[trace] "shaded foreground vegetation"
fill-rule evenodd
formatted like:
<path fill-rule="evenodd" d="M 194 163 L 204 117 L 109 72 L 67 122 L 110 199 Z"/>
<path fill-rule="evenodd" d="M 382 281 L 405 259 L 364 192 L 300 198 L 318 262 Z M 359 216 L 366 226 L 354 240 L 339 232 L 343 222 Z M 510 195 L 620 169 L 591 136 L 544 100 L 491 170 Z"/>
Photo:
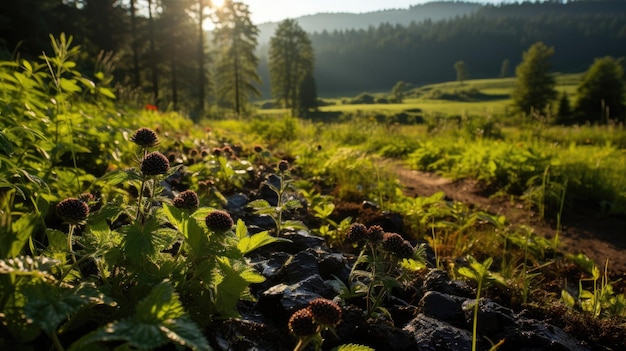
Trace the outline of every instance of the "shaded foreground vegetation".
<path fill-rule="evenodd" d="M 617 349 L 622 343 L 626 305 L 623 286 L 609 263 L 595 262 L 577 253 L 559 250 L 559 225 L 550 239 L 536 234 L 533 229 L 447 199 L 441 193 L 428 197 L 405 197 L 391 169 L 382 168 L 379 159 L 396 158 L 417 169 L 481 181 L 488 193 L 524 200 L 542 217 L 559 221 L 575 210 L 594 217 L 625 216 L 626 204 L 624 133 L 622 125 L 512 128 L 488 117 L 426 118 L 426 124 L 399 124 L 361 112 L 329 124 L 282 116 L 206 121 L 200 126 L 177 114 L 129 109 L 114 104 L 106 70 L 98 73 L 96 82 L 84 78 L 64 55 L 58 55 L 42 61 L 1 62 L 0 124 L 0 224 L 0 346 L 33 349 L 156 349 L 175 345 L 204 350 L 239 341 L 218 335 L 224 326 L 248 323 L 277 332 L 285 350 L 308 343 L 348 348 L 333 336 L 332 329 L 347 337 L 336 314 L 388 326 L 409 319 L 396 313 L 404 307 L 417 314 L 419 301 L 429 292 L 414 288 L 433 275 L 448 275 L 450 287 L 461 286 L 468 319 L 462 323 L 474 348 L 490 345 L 483 336 L 479 307 L 494 301 L 515 311 L 553 324 L 577 337 L 580 349 Z M 258 258 L 295 243 L 325 248 L 348 272 L 327 275 L 322 303 L 295 300 L 282 325 L 255 325 L 250 310 L 285 282 L 261 269 L 266 262 Z M 281 267 L 289 272 L 289 262 L 314 254 L 283 255 Z M 503 349 L 513 349 L 505 341 L 491 340 Z M 321 304 L 325 314 L 315 317 L 314 309 Z M 367 345 L 350 347 L 365 350 Z"/>

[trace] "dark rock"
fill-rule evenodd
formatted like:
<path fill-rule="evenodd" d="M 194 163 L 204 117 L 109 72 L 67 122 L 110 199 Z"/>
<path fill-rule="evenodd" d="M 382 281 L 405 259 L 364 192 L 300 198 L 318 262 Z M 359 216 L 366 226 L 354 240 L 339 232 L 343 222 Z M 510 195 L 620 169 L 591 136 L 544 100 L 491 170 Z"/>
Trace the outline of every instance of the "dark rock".
<path fill-rule="evenodd" d="M 403 328 L 405 332 L 409 333 L 412 339 L 415 343 L 413 350 L 424 351 L 446 350 L 463 351 L 472 351 L 472 334 L 465 330 L 457 328 L 445 322 L 427 316 L 423 314 L 420 314 Z"/>
<path fill-rule="evenodd" d="M 289 231 L 282 234 L 281 237 L 289 240 L 292 242 L 279 242 L 268 245 L 274 251 L 284 251 L 292 254 L 296 254 L 301 251 L 304 251 L 310 248 L 313 249 L 326 249 L 327 246 L 324 238 L 318 236 L 312 235 L 306 231 L 302 230 L 298 231 Z"/>
<path fill-rule="evenodd" d="M 463 297 L 471 298 L 475 296 L 475 294 L 471 288 L 463 281 L 452 281 L 447 272 L 439 269 L 431 269 L 427 274 L 423 282 L 422 288 L 424 292 L 431 291 L 436 291 L 441 293 Z"/>
<path fill-rule="evenodd" d="M 504 345 L 498 350 L 525 350 L 576 351 L 588 351 L 591 349 L 582 346 L 581 342 L 576 339 L 559 328 L 546 322 L 530 319 L 521 318 L 517 320 L 514 326 L 510 326 L 503 337 L 505 341 Z"/>
<path fill-rule="evenodd" d="M 329 347 L 331 348 L 343 344 L 353 343 L 368 346 L 377 350 L 382 350 L 407 351 L 415 349 L 413 341 L 408 333 L 399 328 L 395 327 L 391 320 L 369 318 L 361 308 L 351 305 L 343 306 L 342 313 L 342 321 L 335 329 L 339 338 L 335 340 L 333 339 L 324 342 L 324 348 Z"/>
<path fill-rule="evenodd" d="M 418 306 L 423 314 L 458 326 L 461 326 L 465 324 L 465 315 L 463 309 L 463 303 L 467 299 L 451 295 L 447 295 L 436 291 L 428 291 L 421 299 Z"/>
<path fill-rule="evenodd" d="M 287 343 L 282 332 L 276 329 L 271 327 L 264 323 L 240 319 L 227 319 L 212 329 L 212 342 L 214 349 L 221 350 L 249 350 L 262 351 L 291 350 L 293 345 Z"/>
<path fill-rule="evenodd" d="M 247 195 L 241 193 L 237 193 L 232 195 L 227 198 L 227 202 L 224 209 L 233 215 L 237 215 L 242 213 L 245 211 L 246 207 L 250 200 Z"/>
<path fill-rule="evenodd" d="M 296 310 L 305 306 L 310 300 L 320 297 L 327 297 L 333 295 L 333 291 L 317 273 L 301 281 L 291 284 L 280 284 L 273 286 L 265 291 L 259 298 L 258 305 L 260 310 L 265 314 L 272 317 L 287 316 Z"/>
<path fill-rule="evenodd" d="M 350 273 L 351 267 L 347 262 L 342 254 L 338 253 L 330 253 L 322 249 L 308 249 L 308 251 L 312 253 L 317 257 L 320 275 L 326 280 L 334 279 L 336 277 L 343 281 L 347 281 Z"/>
<path fill-rule="evenodd" d="M 478 320 L 477 331 L 481 334 L 492 335 L 503 331 L 504 329 L 515 325 L 515 316 L 512 310 L 487 299 L 482 298 L 479 300 L 478 311 Z M 465 314 L 465 318 L 468 325 L 473 325 L 474 313 L 475 299 L 465 300 L 462 307 Z"/>
<path fill-rule="evenodd" d="M 311 252 L 301 251 L 286 261 L 285 264 L 280 273 L 283 277 L 286 284 L 293 284 L 304 280 L 308 277 L 319 274 L 318 264 L 317 259 Z"/>

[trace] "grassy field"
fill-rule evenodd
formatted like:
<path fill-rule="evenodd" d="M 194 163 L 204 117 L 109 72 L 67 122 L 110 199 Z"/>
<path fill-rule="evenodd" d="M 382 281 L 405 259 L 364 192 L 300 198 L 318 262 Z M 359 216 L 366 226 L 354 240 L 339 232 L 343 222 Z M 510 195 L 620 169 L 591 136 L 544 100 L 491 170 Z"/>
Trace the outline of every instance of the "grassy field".
<path fill-rule="evenodd" d="M 372 113 L 391 114 L 420 109 L 427 116 L 502 115 L 506 115 L 511 109 L 511 93 L 515 86 L 516 78 L 496 78 L 492 79 L 483 79 L 467 80 L 461 85 L 456 81 L 433 84 L 413 88 L 403 103 L 354 104 L 348 103 L 353 97 L 343 97 L 332 99 L 324 99 L 330 105 L 321 107 L 320 110 L 324 112 L 337 112 L 349 114 L 362 113 Z M 556 74 L 556 90 L 560 93 L 566 92 L 570 98 L 575 96 L 577 86 L 583 74 Z M 284 109 L 259 109 L 258 113 L 264 115 L 284 115 L 290 112 Z M 390 94 L 376 93 L 371 95 L 378 98 L 389 98 Z M 471 92 L 465 95 L 464 92 Z"/>

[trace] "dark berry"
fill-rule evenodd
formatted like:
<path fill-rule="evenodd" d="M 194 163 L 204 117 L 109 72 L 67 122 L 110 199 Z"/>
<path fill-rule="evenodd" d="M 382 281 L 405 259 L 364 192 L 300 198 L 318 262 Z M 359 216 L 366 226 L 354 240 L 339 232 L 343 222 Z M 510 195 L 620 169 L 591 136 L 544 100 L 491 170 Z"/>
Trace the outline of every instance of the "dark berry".
<path fill-rule="evenodd" d="M 360 223 L 353 223 L 349 228 L 346 234 L 346 238 L 348 242 L 356 243 L 357 242 L 364 241 L 368 236 L 368 230 L 366 226 Z"/>
<path fill-rule="evenodd" d="M 141 128 L 136 130 L 132 137 L 131 136 L 131 141 L 140 146 L 144 148 L 148 148 L 158 146 L 159 142 L 156 132 L 148 128 Z"/>
<path fill-rule="evenodd" d="M 182 209 L 192 210 L 193 211 L 197 209 L 199 205 L 199 199 L 197 194 L 192 190 L 187 190 L 180 193 L 174 198 L 173 203 L 175 207 Z"/>
<path fill-rule="evenodd" d="M 311 312 L 316 323 L 320 325 L 327 326 L 333 326 L 337 325 L 340 321 L 342 313 L 341 307 L 332 301 L 327 299 L 321 298 L 317 298 L 309 302 L 308 308 Z"/>
<path fill-rule="evenodd" d="M 206 216 L 205 220 L 207 227 L 211 230 L 215 232 L 223 232 L 231 229 L 234 224 L 230 214 L 224 211 L 216 210 L 211 212 Z"/>
<path fill-rule="evenodd" d="M 56 209 L 58 215 L 66 222 L 74 225 L 79 224 L 85 221 L 89 213 L 89 208 L 86 202 L 82 200 L 75 198 L 67 198 L 57 204 Z"/>
<path fill-rule="evenodd" d="M 289 320 L 288 325 L 290 332 L 296 336 L 301 337 L 309 336 L 315 334 L 317 331 L 317 326 L 314 322 L 314 319 L 312 313 L 308 308 L 304 308 L 293 313 Z"/>
<path fill-rule="evenodd" d="M 263 147 L 259 145 L 255 145 L 254 148 L 254 152 L 259 153 L 263 151 Z"/>
<path fill-rule="evenodd" d="M 158 152 L 153 152 L 148 154 L 141 163 L 141 171 L 143 175 L 151 176 L 163 174 L 167 173 L 170 167 L 169 159 L 162 154 Z"/>

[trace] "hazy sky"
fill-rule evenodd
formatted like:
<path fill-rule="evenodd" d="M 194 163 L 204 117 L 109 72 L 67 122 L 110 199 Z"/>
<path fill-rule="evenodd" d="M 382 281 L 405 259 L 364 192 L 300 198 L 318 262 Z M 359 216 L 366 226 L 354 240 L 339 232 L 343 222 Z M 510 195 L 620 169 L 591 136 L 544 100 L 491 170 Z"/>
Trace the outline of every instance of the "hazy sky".
<path fill-rule="evenodd" d="M 253 22 L 256 24 L 273 21 L 280 21 L 287 18 L 292 18 L 324 12 L 343 12 L 358 13 L 376 11 L 386 9 L 404 9 L 412 5 L 435 1 L 433 0 L 239 0 L 249 5 Z M 512 2 L 511 0 L 468 0 L 468 2 L 495 3 Z"/>

